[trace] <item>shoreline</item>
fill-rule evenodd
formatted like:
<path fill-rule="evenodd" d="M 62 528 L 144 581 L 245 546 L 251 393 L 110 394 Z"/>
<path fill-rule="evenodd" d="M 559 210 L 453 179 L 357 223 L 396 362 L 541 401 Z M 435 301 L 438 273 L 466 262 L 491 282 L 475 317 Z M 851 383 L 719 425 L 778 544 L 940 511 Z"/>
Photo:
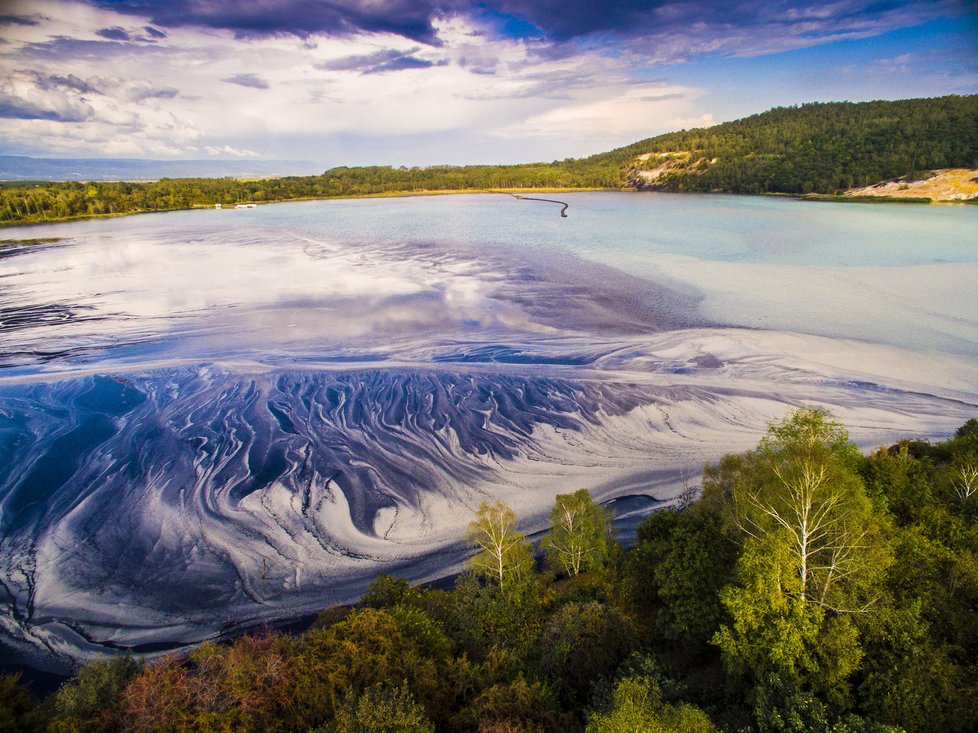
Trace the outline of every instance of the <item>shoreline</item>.
<path fill-rule="evenodd" d="M 533 187 L 527 188 L 457 189 L 440 189 L 384 192 L 315 197 L 301 197 L 250 202 L 260 206 L 272 204 L 312 201 L 323 201 L 369 199 L 482 194 L 545 193 L 600 192 L 629 191 L 626 189 L 596 187 Z M 194 205 L 194 206 L 165 209 L 151 209 L 135 211 L 80 215 L 32 221 L 8 221 L 0 222 L 0 230 L 7 227 L 30 226 L 99 219 L 115 218 L 138 215 L 216 209 L 215 205 Z M 226 209 L 233 210 L 236 204 L 226 204 Z"/>
<path fill-rule="evenodd" d="M 745 193 L 726 191 L 698 191 L 644 190 L 631 188 L 583 187 L 535 187 L 531 188 L 445 189 L 398 191 L 316 197 L 301 197 L 253 202 L 247 202 L 262 206 L 272 204 L 315 201 L 402 198 L 437 196 L 489 194 L 544 193 L 611 192 L 645 194 L 662 193 L 684 195 L 718 195 L 786 198 L 804 202 L 827 203 L 876 204 L 978 205 L 978 199 L 953 199 L 945 200 L 926 197 L 858 196 L 840 194 L 801 194 L 781 192 Z M 31 221 L 0 221 L 0 232 L 5 228 L 33 226 L 151 214 L 215 209 L 213 205 L 196 205 L 188 207 L 81 215 Z M 235 205 L 229 203 L 226 208 L 233 211 Z"/>

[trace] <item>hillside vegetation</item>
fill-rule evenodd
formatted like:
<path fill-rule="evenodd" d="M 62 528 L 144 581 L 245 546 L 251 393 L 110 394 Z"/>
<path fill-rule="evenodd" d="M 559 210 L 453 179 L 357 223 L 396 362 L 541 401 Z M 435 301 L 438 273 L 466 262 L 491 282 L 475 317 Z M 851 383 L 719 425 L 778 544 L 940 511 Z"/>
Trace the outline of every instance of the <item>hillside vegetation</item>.
<path fill-rule="evenodd" d="M 676 509 L 654 512 L 638 529 L 636 546 L 626 553 L 613 539 L 608 515 L 584 490 L 557 496 L 541 569 L 511 510 L 500 502 L 480 506 L 467 535 L 475 553 L 452 591 L 411 588 L 405 581 L 381 575 L 355 606 L 330 608 L 301 636 L 262 632 L 225 644 L 206 643 L 185 658 L 172 657 L 146 665 L 126 656 L 91 662 L 38 706 L 14 677 L 0 678 L 0 730 L 165 732 L 310 731 L 321 733 L 711 733 L 718 730 L 763 733 L 965 733 L 978 727 L 978 420 L 971 420 L 946 442 L 906 441 L 864 457 L 849 440 L 844 427 L 817 410 L 800 410 L 772 426 L 754 450 L 708 465 L 700 500 L 688 491 Z"/>
<path fill-rule="evenodd" d="M 742 193 L 831 193 L 905 176 L 916 177 L 935 168 L 978 168 L 978 95 L 861 103 L 820 103 L 773 110 L 709 128 L 672 133 L 645 140 L 591 159 L 621 163 L 628 168 L 627 178 L 638 186 L 680 191 L 722 191 Z M 645 181 L 638 173 L 668 162 L 668 168 L 652 181 Z M 646 161 L 637 159 L 652 152 Z"/>
<path fill-rule="evenodd" d="M 81 217 L 182 209 L 239 203 L 413 193 L 555 188 L 566 189 L 621 188 L 748 193 L 831 194 L 900 177 L 917 178 L 936 168 L 978 168 L 978 95 L 889 102 L 808 104 L 800 107 L 780 108 L 718 126 L 666 134 L 588 158 L 519 165 L 402 167 L 381 166 L 332 168 L 321 175 L 250 180 L 195 178 L 137 182 L 10 183 L 0 186 L 0 223 L 29 223 Z"/>

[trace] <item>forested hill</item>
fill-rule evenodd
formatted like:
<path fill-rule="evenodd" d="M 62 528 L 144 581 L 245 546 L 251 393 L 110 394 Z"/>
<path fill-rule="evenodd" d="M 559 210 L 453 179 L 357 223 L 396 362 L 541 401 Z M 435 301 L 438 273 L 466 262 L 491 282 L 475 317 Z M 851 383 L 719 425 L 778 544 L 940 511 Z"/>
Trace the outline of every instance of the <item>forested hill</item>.
<path fill-rule="evenodd" d="M 643 188 L 678 191 L 709 191 L 747 193 L 830 194 L 899 177 L 918 178 L 937 168 L 978 168 L 978 95 L 896 101 L 821 103 L 778 109 L 712 127 L 666 134 L 588 158 L 518 165 L 401 167 L 384 166 L 331 168 L 321 175 L 247 180 L 220 178 L 163 179 L 153 182 L 114 182 L 14 183 L 0 185 L 0 223 L 27 223 L 80 217 L 168 210 L 252 202 L 448 191 L 560 188 Z"/>
<path fill-rule="evenodd" d="M 936 168 L 978 168 L 978 95 L 895 101 L 815 103 L 799 107 L 779 108 L 717 126 L 661 135 L 588 159 L 591 163 L 604 163 L 622 168 L 627 181 L 638 187 L 685 191 L 722 191 L 746 193 L 833 193 L 907 175 L 913 177 Z"/>

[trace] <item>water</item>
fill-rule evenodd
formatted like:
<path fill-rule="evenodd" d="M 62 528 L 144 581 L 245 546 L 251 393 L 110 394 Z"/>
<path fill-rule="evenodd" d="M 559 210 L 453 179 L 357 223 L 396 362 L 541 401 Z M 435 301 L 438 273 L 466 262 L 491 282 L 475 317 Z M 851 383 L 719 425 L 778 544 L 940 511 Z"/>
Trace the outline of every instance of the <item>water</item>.
<path fill-rule="evenodd" d="M 427 330 L 440 323 L 446 307 L 473 299 L 483 273 L 453 272 L 442 265 L 461 254 L 464 267 L 493 267 L 500 272 L 519 258 L 568 264 L 578 257 L 669 286 L 700 302 L 696 313 L 710 322 L 862 339 L 906 348 L 976 354 L 978 291 L 974 286 L 978 256 L 978 208 L 965 206 L 877 206 L 803 202 L 761 197 L 581 193 L 563 195 L 571 204 L 572 217 L 561 219 L 553 205 L 518 201 L 502 194 L 290 203 L 247 210 L 201 210 L 8 230 L 10 237 L 65 236 L 55 255 L 24 253 L 0 262 L 9 308 L 44 308 L 46 326 L 1 339 L 11 354 L 23 349 L 36 333 L 44 354 L 103 344 L 131 333 L 143 344 L 174 337 L 188 320 L 199 332 L 201 316 L 235 308 L 293 308 L 293 314 L 342 296 L 362 302 L 364 296 L 410 299 L 414 307 L 433 308 Z M 353 336 L 382 332 L 384 325 L 372 320 Z M 484 323 L 485 312 L 477 303 L 468 323 Z M 321 334 L 312 333 L 305 339 L 321 352 Z M 395 329 L 402 316 L 388 314 L 384 320 Z M 333 318 L 355 332 L 353 320 Z M 282 328 L 296 330 L 305 324 L 285 323 Z"/>
<path fill-rule="evenodd" d="M 667 504 L 707 461 L 754 444 L 767 422 L 800 405 L 824 405 L 846 422 L 859 444 L 869 446 L 907 435 L 943 437 L 978 411 L 978 207 L 815 204 L 776 198 L 580 193 L 557 196 L 571 203 L 566 220 L 555 205 L 484 195 L 289 203 L 244 210 L 202 210 L 9 229 L 4 238 L 61 237 L 58 242 L 0 252 L 0 624 L 7 643 L 39 665 L 56 668 L 107 649 L 175 647 L 356 597 L 379 570 L 422 581 L 456 569 L 466 553 L 460 539 L 480 500 L 496 496 L 512 504 L 531 533 L 542 529 L 554 495 L 585 487 L 610 506 Z"/>

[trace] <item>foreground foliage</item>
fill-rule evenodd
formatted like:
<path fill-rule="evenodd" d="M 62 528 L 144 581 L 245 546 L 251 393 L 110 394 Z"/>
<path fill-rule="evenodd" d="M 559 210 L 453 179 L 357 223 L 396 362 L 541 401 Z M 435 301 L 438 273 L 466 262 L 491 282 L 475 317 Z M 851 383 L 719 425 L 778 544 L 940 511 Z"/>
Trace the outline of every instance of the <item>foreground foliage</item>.
<path fill-rule="evenodd" d="M 439 191 L 480 191 L 503 189 L 650 187 L 673 191 L 719 191 L 746 193 L 830 194 L 904 176 L 918 179 L 934 168 L 978 168 L 978 95 L 894 101 L 821 103 L 772 110 L 725 124 L 662 135 L 589 158 L 515 165 L 402 167 L 381 166 L 332 168 L 321 175 L 250 180 L 193 178 L 138 182 L 11 183 L 0 187 L 0 223 L 28 223 L 79 217 L 232 205 L 239 203 Z M 639 168 L 653 168 L 662 161 L 670 161 L 670 168 L 651 185 L 636 173 Z"/>
<path fill-rule="evenodd" d="M 380 575 L 356 607 L 329 609 L 303 635 L 258 634 L 226 644 L 204 644 L 184 660 L 172 657 L 144 666 L 128 657 L 94 661 L 38 706 L 12 676 L 0 679 L 0 731 L 198 731 L 314 731 L 318 733 L 542 733 L 564 731 L 583 733 L 753 731 L 834 733 L 963 732 L 978 729 L 978 495 L 966 486 L 978 460 L 978 419 L 941 444 L 910 440 L 862 457 L 839 424 L 818 410 L 802 410 L 773 425 L 756 449 L 707 467 L 702 498 L 682 511 L 655 512 L 639 528 L 634 549 L 625 552 L 610 540 L 605 512 L 583 491 L 557 497 L 547 554 L 556 573 L 537 571 L 511 509 L 498 502 L 481 506 L 469 530 L 477 555 L 451 591 L 411 588 L 405 580 Z"/>

